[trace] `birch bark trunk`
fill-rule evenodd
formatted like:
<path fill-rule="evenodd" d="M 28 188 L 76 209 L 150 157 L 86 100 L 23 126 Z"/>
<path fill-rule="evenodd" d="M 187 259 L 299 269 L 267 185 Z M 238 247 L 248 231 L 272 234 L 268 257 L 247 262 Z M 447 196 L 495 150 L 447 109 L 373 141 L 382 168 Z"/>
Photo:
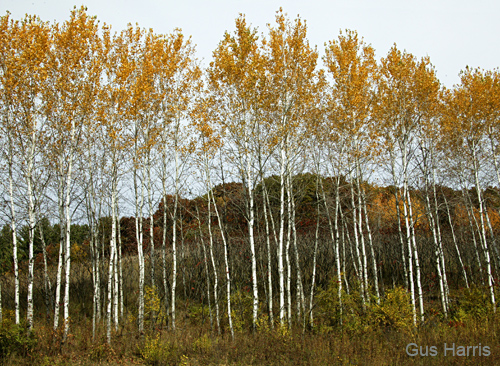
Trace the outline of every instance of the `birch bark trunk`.
<path fill-rule="evenodd" d="M 285 323 L 285 293 L 284 270 L 283 258 L 284 252 L 283 248 L 284 246 L 284 218 L 285 214 L 284 210 L 285 192 L 285 167 L 286 163 L 285 146 L 285 142 L 282 140 L 280 143 L 280 157 L 281 155 L 280 164 L 280 228 L 279 232 L 278 257 L 278 265 L 279 285 L 280 307 L 280 324 L 282 328 Z"/>
<path fill-rule="evenodd" d="M 490 291 L 490 297 L 494 312 L 496 312 L 496 302 L 494 288 L 494 284 L 492 272 L 491 267 L 490 252 L 488 246 L 485 226 L 484 219 L 484 205 L 479 178 L 478 170 L 478 165 L 475 145 L 472 146 L 473 156 L 473 164 L 474 176 L 476 188 L 476 192 L 478 200 L 479 205 L 480 227 L 480 236 L 482 241 L 485 260 L 486 264 L 487 278 L 488 287 Z"/>
<path fill-rule="evenodd" d="M 403 211 L 405 220 L 406 232 L 406 242 L 408 249 L 408 274 L 410 286 L 411 301 L 412 305 L 413 317 L 413 321 L 416 326 L 417 323 L 416 301 L 415 294 L 415 287 L 413 271 L 413 253 L 412 242 L 411 229 L 408 211 L 408 203 L 407 199 L 408 195 L 407 167 L 407 161 L 406 138 L 404 142 L 403 155 Z"/>
<path fill-rule="evenodd" d="M 443 197 L 445 204 L 446 209 L 447 211 L 448 221 L 451 229 L 453 242 L 462 271 L 466 288 L 469 288 L 469 283 L 467 273 L 465 267 L 458 244 L 450 212 L 448 201 L 446 197 L 443 192 Z"/>
<path fill-rule="evenodd" d="M 11 225 L 13 248 L 14 281 L 14 292 L 15 314 L 15 324 L 20 324 L 20 305 L 19 296 L 20 292 L 19 275 L 18 254 L 16 220 L 16 213 L 14 201 L 13 173 L 13 152 L 12 141 L 10 135 L 8 135 L 9 141 L 8 165 L 9 175 L 9 191 L 11 214 Z"/>
<path fill-rule="evenodd" d="M 71 193 L 72 171 L 74 155 L 74 151 L 76 144 L 76 130 L 75 121 L 71 120 L 71 131 L 70 148 L 68 160 L 68 168 L 66 176 L 66 194 L 64 206 L 65 210 L 65 221 L 66 225 L 65 232 L 66 235 L 65 240 L 66 247 L 65 254 L 65 280 L 64 303 L 64 329 L 63 340 L 65 341 L 69 333 L 70 320 L 69 309 L 69 296 L 71 272 L 71 259 L 70 255 L 71 249 L 71 240 L 70 236 L 71 230 L 71 224 L 70 203 Z"/>
<path fill-rule="evenodd" d="M 176 141 L 175 152 L 175 190 L 174 205 L 172 217 L 172 257 L 173 261 L 172 278 L 171 301 L 171 319 L 172 329 L 175 330 L 176 326 L 176 301 L 177 267 L 177 211 L 178 205 L 179 183 L 179 162 L 177 146 L 177 142 Z"/>
<path fill-rule="evenodd" d="M 135 207 L 136 215 L 135 219 L 136 239 L 138 254 L 139 278 L 138 309 L 138 327 L 141 334 L 144 332 L 144 314 L 145 310 L 144 299 L 145 265 L 144 263 L 143 240 L 143 225 L 142 218 L 143 200 L 144 196 L 143 191 L 143 185 L 141 181 L 140 194 L 139 192 L 137 170 L 138 172 L 138 151 L 137 142 L 136 142 L 135 151 L 136 154 L 134 164 L 134 181 L 135 203 Z M 136 141 L 137 141 L 137 134 L 136 136 Z"/>
<path fill-rule="evenodd" d="M 59 316 L 61 303 L 60 301 L 60 297 L 62 282 L 62 273 L 64 265 L 65 255 L 65 248 L 64 241 L 65 237 L 63 228 L 65 227 L 64 206 L 64 183 L 63 164 L 62 162 L 63 158 L 61 154 L 58 158 L 59 167 L 58 186 L 58 201 L 59 221 L 60 233 L 59 244 L 58 265 L 56 279 L 55 305 L 54 312 L 54 324 L 53 329 L 57 330 L 59 323 Z"/>
<path fill-rule="evenodd" d="M 267 209 L 267 191 L 264 179 L 262 179 L 263 203 L 264 216 L 265 224 L 266 240 L 267 256 L 267 268 L 268 302 L 268 310 L 269 322 L 272 329 L 274 328 L 273 305 L 273 294 L 272 271 L 271 246 L 270 243 L 270 232 Z M 276 237 L 274 232 L 274 236 L 276 240 Z M 274 226 L 274 220 L 273 223 Z"/>
<path fill-rule="evenodd" d="M 227 297 L 227 306 L 228 320 L 232 339 L 234 340 L 234 332 L 232 320 L 231 303 L 231 281 L 228 257 L 227 243 L 224 232 L 224 229 L 222 225 L 222 222 L 213 193 L 213 190 L 210 190 L 216 214 L 220 227 L 221 235 L 223 243 L 224 249 L 224 257 L 226 276 L 226 281 L 227 291 L 226 289 Z"/>
<path fill-rule="evenodd" d="M 253 329 L 256 330 L 258 317 L 258 304 L 259 302 L 257 276 L 257 267 L 255 246 L 254 237 L 254 225 L 255 217 L 254 200 L 253 179 L 251 172 L 251 165 L 247 136 L 245 136 L 245 150 L 247 151 L 246 156 L 247 189 L 248 199 L 248 205 L 249 215 L 248 224 L 249 238 L 251 254 L 252 276 L 253 302 Z M 225 250 L 226 251 L 226 244 L 224 242 Z M 225 256 L 227 256 L 226 252 Z"/>
<path fill-rule="evenodd" d="M 26 177 L 28 201 L 29 236 L 28 251 L 28 283 L 27 306 L 27 316 L 28 330 L 31 331 L 33 327 L 33 307 L 34 309 L 33 299 L 34 263 L 34 252 L 35 224 L 34 186 L 33 173 L 35 156 L 36 134 L 35 129 L 31 134 L 30 148 L 28 154 L 28 161 L 26 173 Z"/>
<path fill-rule="evenodd" d="M 207 299 L 209 311 L 209 317 L 211 330 L 213 331 L 213 317 L 211 304 L 210 281 L 210 279 L 208 267 L 208 262 L 207 253 L 204 240 L 203 239 L 203 233 L 201 225 L 201 219 L 198 206 L 196 206 L 197 215 L 198 219 L 198 223 L 200 236 L 200 240 L 203 251 L 204 259 L 204 265 L 206 278 L 207 294 Z"/>

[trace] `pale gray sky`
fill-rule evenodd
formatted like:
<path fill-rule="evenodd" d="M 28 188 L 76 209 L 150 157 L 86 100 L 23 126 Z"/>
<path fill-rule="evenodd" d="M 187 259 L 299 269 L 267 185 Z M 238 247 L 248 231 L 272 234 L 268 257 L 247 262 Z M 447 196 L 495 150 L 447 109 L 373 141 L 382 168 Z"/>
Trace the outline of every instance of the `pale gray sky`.
<path fill-rule="evenodd" d="M 353 29 L 375 48 L 378 60 L 385 55 L 393 44 L 419 57 L 429 55 L 442 83 L 448 87 L 459 82 L 459 72 L 467 66 L 493 69 L 500 66 L 500 22 L 498 18 L 500 11 L 500 2 L 491 0 L 337 0 L 325 1 L 307 0 L 303 1 L 247 0 L 176 0 L 135 0 L 108 1 L 104 0 L 44 0 L 1 0 L 0 14 L 4 16 L 8 9 L 14 19 L 22 19 L 26 13 L 38 15 L 42 20 L 62 22 L 67 19 L 73 6 L 86 5 L 90 15 L 96 15 L 101 23 L 111 24 L 114 30 L 120 31 L 130 22 L 145 28 L 153 28 L 156 33 L 169 33 L 175 28 L 182 28 L 184 35 L 190 35 L 197 46 L 197 55 L 204 65 L 210 61 L 212 52 L 222 38 L 224 30 L 233 31 L 235 18 L 241 13 L 246 14 L 247 22 L 258 28 L 260 33 L 267 35 L 266 23 L 274 23 L 275 12 L 281 6 L 292 20 L 298 15 L 307 21 L 309 44 L 318 46 L 318 50 L 323 53 L 325 42 L 337 38 L 340 29 Z"/>

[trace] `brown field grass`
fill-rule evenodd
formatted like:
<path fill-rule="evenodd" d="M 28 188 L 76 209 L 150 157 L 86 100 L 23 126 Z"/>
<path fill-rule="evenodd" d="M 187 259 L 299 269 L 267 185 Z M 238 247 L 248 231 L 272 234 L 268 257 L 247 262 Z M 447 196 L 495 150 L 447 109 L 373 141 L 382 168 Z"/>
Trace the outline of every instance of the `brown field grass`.
<path fill-rule="evenodd" d="M 192 300 L 177 300 L 177 327 L 174 332 L 164 322 L 164 313 L 160 309 L 155 323 L 150 321 L 152 302 L 146 304 L 146 322 L 144 335 L 137 332 L 137 302 L 136 287 L 137 266 L 133 258 L 127 258 L 124 268 L 125 312 L 117 331 L 113 331 L 111 345 L 106 342 L 106 320 L 101 318 L 96 327 L 96 337 L 92 337 L 92 281 L 89 267 L 76 261 L 72 267 L 72 295 L 70 333 L 66 341 L 62 342 L 62 330 L 53 331 L 51 315 L 46 320 L 40 271 L 35 281 L 38 285 L 35 292 L 35 326 L 30 336 L 23 327 L 13 326 L 13 282 L 11 276 L 3 276 L 3 321 L 0 328 L 0 365 L 253 365 L 500 365 L 500 311 L 493 312 L 483 289 L 461 289 L 452 291 L 450 316 L 445 320 L 440 313 L 438 304 L 426 301 L 426 322 L 418 327 L 413 326 L 407 291 L 400 288 L 386 291 L 384 300 L 378 306 L 373 301 L 369 308 L 362 310 L 355 290 L 343 297 L 344 312 L 342 329 L 337 325 L 338 305 L 335 301 L 337 290 L 334 285 L 324 290 L 318 289 L 314 307 L 315 325 L 304 330 L 302 323 L 296 320 L 292 329 L 280 328 L 276 322 L 273 330 L 264 316 L 255 332 L 251 326 L 251 294 L 235 290 L 233 301 L 235 340 L 230 339 L 226 317 L 221 315 L 221 333 L 210 327 L 207 306 Z M 490 355 L 453 356 L 449 350 L 445 357 L 444 344 L 468 347 L 489 347 Z M 409 356 L 405 348 L 411 343 L 421 346 L 423 351 L 433 346 L 437 352 L 436 356 Z M 26 300 L 24 273 L 21 288 L 21 300 Z M 25 317 L 25 303 L 21 303 L 21 315 Z M 224 300 L 221 300 L 221 314 L 225 314 Z"/>
<path fill-rule="evenodd" d="M 106 344 L 104 323 L 98 327 L 96 339 L 92 341 L 92 328 L 91 319 L 81 320 L 72 324 L 70 334 L 66 342 L 62 342 L 61 331 L 54 332 L 49 324 L 37 322 L 31 337 L 23 332 L 17 332 L 18 343 L 8 354 L 4 354 L 0 363 L 4 365 L 496 365 L 500 364 L 500 316 L 495 314 L 477 321 L 472 319 L 467 322 L 443 321 L 435 317 L 419 328 L 403 330 L 390 327 L 371 327 L 348 331 L 335 330 L 321 333 L 316 329 L 303 331 L 301 327 L 290 330 L 277 327 L 273 330 L 266 324 L 256 330 L 244 329 L 237 331 L 233 341 L 225 328 L 221 334 L 210 331 L 209 322 L 193 315 L 193 310 L 182 310 L 190 307 L 181 306 L 178 315 L 179 322 L 176 331 L 169 330 L 164 326 L 147 324 L 147 331 L 141 337 L 137 332 L 134 318 L 130 313 L 113 335 L 111 345 Z M 451 346 L 488 346 L 490 351 L 490 356 L 469 355 L 469 357 L 449 354 L 444 355 L 444 344 Z M 411 343 L 424 347 L 436 346 L 437 356 L 408 356 L 405 348 Z M 4 321 L 0 335 L 0 348 L 5 344 L 7 331 L 12 325 L 12 311 L 4 311 Z"/>

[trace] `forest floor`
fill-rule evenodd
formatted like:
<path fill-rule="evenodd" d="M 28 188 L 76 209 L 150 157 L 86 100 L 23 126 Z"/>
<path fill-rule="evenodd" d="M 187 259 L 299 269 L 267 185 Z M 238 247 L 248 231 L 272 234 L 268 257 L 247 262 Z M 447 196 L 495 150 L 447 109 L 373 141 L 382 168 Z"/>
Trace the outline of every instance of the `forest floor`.
<path fill-rule="evenodd" d="M 304 332 L 302 327 L 295 328 L 291 331 L 286 328 L 276 327 L 272 330 L 267 324 L 262 324 L 255 332 L 236 323 L 235 336 L 233 341 L 226 327 L 220 336 L 217 331 L 211 332 L 208 320 L 194 317 L 192 313 L 179 311 L 176 332 L 146 323 L 147 329 L 143 335 L 139 337 L 133 317 L 112 334 L 111 346 L 106 343 L 105 325 L 101 324 L 94 340 L 92 336 L 92 322 L 88 319 L 80 319 L 73 324 L 66 342 L 62 342 L 61 331 L 54 332 L 49 324 L 36 324 L 31 335 L 4 320 L 0 335 L 0 364 L 5 365 L 315 365 L 500 365 L 500 317 L 495 314 L 477 321 L 471 320 L 467 322 L 446 321 L 430 316 L 428 321 L 419 328 L 396 329 L 396 326 L 370 327 L 343 330 L 323 328 L 309 329 Z"/>

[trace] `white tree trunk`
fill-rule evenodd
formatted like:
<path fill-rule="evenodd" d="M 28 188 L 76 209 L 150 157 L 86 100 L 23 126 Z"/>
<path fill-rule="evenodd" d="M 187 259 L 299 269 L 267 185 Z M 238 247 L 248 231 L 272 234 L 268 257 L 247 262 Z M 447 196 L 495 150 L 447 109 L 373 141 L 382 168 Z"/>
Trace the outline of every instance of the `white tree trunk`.
<path fill-rule="evenodd" d="M 257 271 L 256 254 L 255 250 L 254 235 L 254 218 L 255 214 L 254 209 L 254 198 L 253 181 L 251 171 L 252 168 L 249 154 L 247 152 L 246 157 L 247 188 L 248 198 L 248 208 L 249 212 L 248 226 L 250 246 L 251 254 L 252 276 L 253 298 L 253 326 L 254 330 L 256 329 L 258 317 L 258 305 L 259 301 L 258 294 Z M 248 152 L 248 144 L 245 140 L 245 147 Z M 224 242 L 225 250 L 226 252 L 226 245 Z M 225 255 L 227 258 L 227 253 Z"/>
<path fill-rule="evenodd" d="M 432 167 L 432 181 L 434 204 L 434 215 L 436 218 L 436 224 L 438 243 L 439 255 L 442 271 L 442 278 L 444 290 L 446 306 L 447 310 L 449 305 L 449 289 L 446 271 L 446 264 L 444 254 L 442 239 L 441 230 L 439 220 L 439 207 L 437 199 L 436 184 L 436 169 L 434 165 Z M 452 234 L 454 237 L 454 231 L 451 225 Z M 461 260 L 459 251 L 459 259 Z"/>
<path fill-rule="evenodd" d="M 138 254 L 139 278 L 138 309 L 138 327 L 141 334 L 144 332 L 144 313 L 145 309 L 144 302 L 144 293 L 145 271 L 143 244 L 143 230 L 142 217 L 143 199 L 144 195 L 142 182 L 141 185 L 141 193 L 138 192 L 138 187 L 137 166 L 134 169 L 134 183 L 136 216 L 135 218 L 136 238 Z"/>
<path fill-rule="evenodd" d="M 406 231 L 406 243 L 408 247 L 408 273 L 410 288 L 411 299 L 413 315 L 413 319 L 415 326 L 417 323 L 417 319 L 416 304 L 415 291 L 413 271 L 413 251 L 411 238 L 411 229 L 409 216 L 408 211 L 408 205 L 407 198 L 409 197 L 408 193 L 407 170 L 408 165 L 407 162 L 407 155 L 406 144 L 403 150 L 403 198 L 403 209 L 405 221 Z"/>
<path fill-rule="evenodd" d="M 373 242 L 372 235 L 369 222 L 369 218 L 367 209 L 366 200 L 366 196 L 364 188 L 362 188 L 362 200 L 363 210 L 365 218 L 365 224 L 367 232 L 368 237 L 368 241 L 371 253 L 373 271 L 374 285 L 376 300 L 377 304 L 380 304 L 380 294 L 378 278 L 378 270 L 375 252 Z"/>
<path fill-rule="evenodd" d="M 204 264 L 206 280 L 207 292 L 207 296 L 209 312 L 210 327 L 213 332 L 213 317 L 211 304 L 210 281 L 210 279 L 208 267 L 208 261 L 206 249 L 205 244 L 203 237 L 203 233 L 201 225 L 201 219 L 198 206 L 196 206 L 197 215 L 198 219 L 198 223 L 200 236 L 200 240 L 203 251 L 204 259 Z"/>
<path fill-rule="evenodd" d="M 441 240 L 439 226 L 439 221 L 437 201 L 436 202 L 435 192 L 434 175 L 432 183 L 434 197 L 434 208 L 431 204 L 429 196 L 430 194 L 429 190 L 431 183 L 429 180 L 429 176 L 431 173 L 429 164 L 433 164 L 433 154 L 424 146 L 424 141 L 420 140 L 420 152 L 421 154 L 424 183 L 424 197 L 426 214 L 432 234 L 434 245 L 434 257 L 439 286 L 439 291 L 443 313 L 446 319 L 448 313 L 447 304 L 446 292 L 444 284 L 443 269 L 443 263 L 441 260 Z"/>
<path fill-rule="evenodd" d="M 476 237 L 475 228 L 480 232 L 479 226 L 473 212 L 473 208 L 471 200 L 468 194 L 465 194 L 465 187 L 462 190 L 462 195 L 463 195 L 468 216 L 469 225 L 471 232 L 472 237 L 476 256 L 476 259 L 480 275 L 482 285 L 484 286 L 484 273 L 480 254 Z M 480 238 L 480 245 L 483 249 L 482 244 Z"/>
<path fill-rule="evenodd" d="M 113 318 L 115 327 L 115 331 L 118 331 L 119 317 L 119 297 L 118 290 L 119 284 L 118 278 L 117 233 L 117 178 L 117 171 L 116 160 L 113 151 L 112 181 L 111 204 L 111 217 L 112 221 L 111 234 L 111 240 L 110 244 L 111 248 L 111 256 L 109 266 L 111 272 L 109 275 L 110 281 L 114 282 L 112 286 L 113 312 Z M 108 338 L 108 343 L 110 342 L 110 338 Z M 108 285 L 108 291 L 110 288 Z M 109 293 L 108 298 L 109 300 Z"/>
<path fill-rule="evenodd" d="M 174 205 L 172 219 L 172 255 L 173 261 L 172 278 L 171 301 L 171 319 L 172 329 L 175 330 L 176 326 L 176 291 L 177 269 L 177 250 L 176 246 L 177 238 L 177 210 L 178 206 L 179 184 L 179 160 L 178 155 L 177 146 L 175 146 L 175 192 Z"/>
<path fill-rule="evenodd" d="M 480 236 L 482 241 L 485 260 L 486 261 L 487 279 L 488 287 L 490 291 L 490 296 L 491 302 L 493 306 L 493 309 L 496 313 L 496 302 L 495 297 L 493 276 L 491 268 L 490 252 L 489 251 L 484 220 L 484 206 L 479 179 L 477 158 L 476 153 L 475 146 L 473 146 L 473 166 L 476 189 L 476 192 L 479 204 L 480 228 Z"/>
<path fill-rule="evenodd" d="M 49 318 L 51 309 L 53 309 L 52 286 L 48 272 L 47 255 L 45 238 L 44 237 L 42 225 L 41 220 L 37 220 L 40 222 L 39 229 L 40 239 L 42 243 L 43 266 L 44 278 L 44 289 L 45 293 L 44 295 L 47 314 L 47 318 Z M 92 247 L 92 242 L 91 245 Z"/>
<path fill-rule="evenodd" d="M 419 261 L 418 252 L 416 241 L 416 236 L 415 232 L 413 216 L 412 207 L 412 203 L 409 190 L 407 188 L 407 198 L 410 224 L 411 234 L 411 239 L 413 250 L 413 255 L 415 264 L 416 280 L 418 295 L 419 306 L 420 314 L 420 320 L 423 324 L 424 320 L 424 311 L 423 296 L 423 292 L 421 284 L 421 273 Z"/>
<path fill-rule="evenodd" d="M 335 193 L 335 208 L 334 223 L 332 224 L 331 216 L 326 198 L 326 194 L 323 183 L 321 177 L 318 177 L 319 185 L 321 189 L 323 202 L 325 206 L 329 227 L 332 243 L 335 255 L 337 271 L 338 297 L 339 304 L 340 320 L 340 325 L 342 325 L 342 313 L 343 309 L 342 304 L 342 273 L 345 272 L 345 265 L 341 269 L 340 256 L 340 241 L 338 223 L 338 213 L 340 210 L 340 178 L 339 174 L 336 178 Z M 347 284 L 347 279 L 345 275 L 344 277 Z M 344 256 L 344 265 L 345 263 L 345 254 Z M 319 175 L 319 168 L 317 173 Z M 345 250 L 345 244 L 344 247 Z"/>
<path fill-rule="evenodd" d="M 70 153 L 67 176 L 66 177 L 66 189 L 65 210 L 66 236 L 65 241 L 66 245 L 65 256 L 65 280 L 64 303 L 64 333 L 63 338 L 65 341 L 69 333 L 70 320 L 69 309 L 69 298 L 70 280 L 71 260 L 70 256 L 71 248 L 70 232 L 71 228 L 70 201 L 72 170 L 73 155 L 74 154 Z M 72 144 L 74 140 L 74 125 L 73 127 Z"/>
<path fill-rule="evenodd" d="M 297 244 L 297 234 L 295 220 L 295 200 L 293 192 L 293 186 L 291 174 L 289 174 L 289 179 L 288 181 L 291 198 L 291 222 L 293 237 L 293 244 L 295 257 L 297 276 L 296 280 L 297 282 L 297 316 L 299 321 L 302 313 L 304 317 L 304 320 L 306 316 L 305 311 L 305 298 L 302 279 L 302 272 L 300 266 L 300 261 L 298 249 Z"/>
<path fill-rule="evenodd" d="M 14 203 L 13 173 L 12 168 L 13 163 L 12 160 L 12 149 L 11 147 L 8 158 L 9 172 L 9 191 L 11 211 L 11 226 L 13 246 L 13 253 L 14 275 L 14 291 L 15 313 L 15 324 L 20 324 L 20 311 L 19 292 L 20 294 L 19 279 L 18 254 L 16 226 L 16 213 Z"/>
<path fill-rule="evenodd" d="M 63 158 L 62 155 L 58 158 L 59 160 L 59 164 L 58 199 L 59 222 L 60 232 L 59 244 L 58 265 L 56 279 L 55 305 L 54 310 L 54 331 L 58 328 L 59 323 L 60 303 L 60 298 L 62 282 L 62 273 L 64 264 L 65 254 L 65 237 L 63 228 L 65 227 L 64 208 L 64 179 L 62 163 Z"/>
<path fill-rule="evenodd" d="M 263 201 L 263 205 L 265 224 L 266 236 L 267 258 L 267 268 L 268 302 L 268 311 L 269 321 L 272 329 L 274 328 L 273 307 L 273 297 L 272 274 L 272 263 L 271 254 L 270 235 L 270 231 L 268 219 L 267 206 L 267 189 L 263 178 L 262 180 Z M 274 226 L 274 219 L 273 221 L 273 228 Z M 276 240 L 276 236 L 274 235 L 274 236 Z M 272 211 L 271 214 L 272 217 Z"/>
<path fill-rule="evenodd" d="M 111 239 L 110 246 L 110 253 L 108 269 L 108 277 L 107 310 L 106 314 L 107 324 L 107 344 L 111 344 L 112 315 L 113 305 L 112 307 L 113 301 L 113 282 L 114 268 L 115 252 L 115 248 Z M 114 222 L 113 225 L 114 227 Z"/>
<path fill-rule="evenodd" d="M 228 319 L 231 335 L 234 341 L 234 332 L 232 320 L 231 303 L 231 282 L 229 265 L 228 258 L 227 242 L 224 234 L 224 230 L 222 224 L 222 222 L 213 193 L 213 190 L 210 190 L 217 218 L 220 226 L 220 230 L 224 248 L 224 256 L 226 276 L 226 281 L 227 291 L 226 289 L 227 297 L 227 307 Z"/>
<path fill-rule="evenodd" d="M 313 270 L 312 274 L 310 295 L 309 304 L 309 323 L 312 328 L 314 326 L 313 307 L 314 291 L 316 279 L 317 252 L 319 237 L 320 213 L 319 189 L 319 183 L 318 185 L 319 177 L 319 173 L 315 173 L 317 174 L 316 189 L 317 211 L 317 220 L 316 224 L 315 237 L 313 259 Z M 306 318 L 306 316 L 303 317 Z"/>
<path fill-rule="evenodd" d="M 354 185 L 354 181 L 351 175 L 350 184 L 351 200 L 352 214 L 353 224 L 354 246 L 356 254 L 357 267 L 358 269 L 357 273 L 360 289 L 360 293 L 363 305 L 364 308 L 367 302 L 366 295 L 367 297 L 366 291 L 365 272 L 363 264 L 364 262 L 362 255 L 360 252 L 360 248 L 358 232 L 359 225 L 358 222 L 358 217 L 357 208 L 355 202 Z"/>
<path fill-rule="evenodd" d="M 211 226 L 211 202 L 212 200 L 210 196 L 210 190 L 211 192 L 210 184 L 208 178 L 207 179 L 208 201 L 207 200 L 208 222 L 209 244 L 210 257 L 214 273 L 214 298 L 216 314 L 216 322 L 219 335 L 221 333 L 220 324 L 219 306 L 218 297 L 218 275 L 217 268 L 215 260 L 213 245 L 213 238 Z M 208 173 L 208 164 L 207 166 L 207 175 Z"/>
<path fill-rule="evenodd" d="M 370 304 L 370 296 L 368 276 L 368 262 L 366 250 L 365 240 L 363 232 L 363 223 L 362 214 L 363 206 L 360 187 L 359 181 L 360 179 L 358 174 L 356 180 L 358 199 L 357 205 L 358 220 L 357 220 L 359 232 L 361 248 L 362 258 L 363 278 L 366 301 Z"/>
<path fill-rule="evenodd" d="M 469 288 L 469 283 L 467 274 L 464 263 L 462 259 L 461 253 L 459 249 L 454 227 L 451 216 L 448 202 L 443 192 L 443 197 L 447 211 L 448 220 L 450 225 L 453 240 L 458 259 L 461 267 L 464 278 L 465 284 L 466 284 L 466 288 Z"/>
<path fill-rule="evenodd" d="M 122 254 L 122 248 L 121 231 L 120 216 L 118 213 L 117 218 L 117 224 L 118 246 L 118 260 L 119 280 L 118 278 L 119 284 L 119 308 L 120 318 L 123 319 L 124 313 L 124 305 L 123 282 L 123 277 Z"/>
<path fill-rule="evenodd" d="M 27 318 L 28 328 L 31 332 L 33 325 L 33 292 L 34 270 L 34 250 L 35 224 L 34 190 L 33 183 L 33 171 L 35 147 L 35 132 L 33 132 L 30 150 L 28 154 L 28 161 L 26 174 L 27 188 L 27 193 L 29 202 L 28 209 L 29 225 L 28 262 L 28 283 L 27 306 Z"/>
<path fill-rule="evenodd" d="M 154 212 L 153 201 L 152 182 L 151 175 L 151 159 L 150 155 L 151 153 L 148 149 L 146 161 L 147 187 L 148 206 L 149 226 L 149 233 L 150 255 L 150 278 L 151 288 L 155 289 L 155 255 L 154 232 L 154 220 L 153 216 Z M 154 321 L 155 316 L 154 311 L 151 311 L 151 320 L 154 325 L 155 319 Z M 148 131 L 146 132 L 148 139 L 149 137 Z"/>
<path fill-rule="evenodd" d="M 280 325 L 283 327 L 285 323 L 285 294 L 284 271 L 283 257 L 284 253 L 284 218 L 285 214 L 284 209 L 284 204 L 285 198 L 284 194 L 285 188 L 285 169 L 286 163 L 285 146 L 284 141 L 280 141 L 280 150 L 281 155 L 280 166 L 280 229 L 279 233 L 278 256 L 278 265 L 280 301 Z"/>
<path fill-rule="evenodd" d="M 286 183 L 285 183 L 287 191 L 287 233 L 285 249 L 285 259 L 287 272 L 286 281 L 286 288 L 287 310 L 288 326 L 290 330 L 292 326 L 292 306 L 291 283 L 292 270 L 290 257 L 291 235 L 292 218 L 291 215 L 291 193 L 289 190 L 288 178 L 289 179 L 288 165 L 287 164 L 286 177 Z"/>

